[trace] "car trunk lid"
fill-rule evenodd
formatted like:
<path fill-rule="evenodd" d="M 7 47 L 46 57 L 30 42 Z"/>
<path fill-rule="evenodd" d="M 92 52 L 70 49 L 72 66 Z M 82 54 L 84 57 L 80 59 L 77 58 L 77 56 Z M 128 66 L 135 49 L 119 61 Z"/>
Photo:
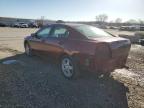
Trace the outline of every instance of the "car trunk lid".
<path fill-rule="evenodd" d="M 98 42 L 103 42 L 109 45 L 111 51 L 112 57 L 112 58 L 119 57 L 123 55 L 127 55 L 129 51 L 130 47 L 131 43 L 130 45 L 130 40 L 124 38 L 114 37 L 104 37 L 100 38 L 95 38 L 91 39 L 94 40 Z"/>

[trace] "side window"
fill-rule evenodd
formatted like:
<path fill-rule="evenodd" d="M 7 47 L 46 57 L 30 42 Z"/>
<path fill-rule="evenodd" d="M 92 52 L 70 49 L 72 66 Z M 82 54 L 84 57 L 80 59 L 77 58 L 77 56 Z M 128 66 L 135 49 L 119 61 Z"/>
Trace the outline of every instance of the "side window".
<path fill-rule="evenodd" d="M 49 33 L 50 35 L 51 27 L 48 27 L 41 30 L 41 31 L 37 33 L 37 37 L 42 38 L 48 37 Z"/>
<path fill-rule="evenodd" d="M 62 27 L 55 27 L 53 33 L 52 32 L 52 37 L 56 37 L 59 38 L 64 37 L 64 38 L 68 37 L 69 33 L 69 32 L 66 28 Z"/>

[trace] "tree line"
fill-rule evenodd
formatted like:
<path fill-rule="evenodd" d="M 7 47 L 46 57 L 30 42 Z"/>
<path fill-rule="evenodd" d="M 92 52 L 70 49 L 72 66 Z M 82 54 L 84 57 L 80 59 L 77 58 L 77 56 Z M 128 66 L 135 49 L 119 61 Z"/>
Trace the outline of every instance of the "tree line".
<path fill-rule="evenodd" d="M 122 19 L 122 18 L 118 18 L 113 21 L 110 21 L 110 23 L 123 23 L 136 24 L 144 24 L 144 20 L 140 19 L 139 20 L 131 19 L 127 21 L 123 22 Z M 106 14 L 100 14 L 95 17 L 96 21 L 97 22 L 102 24 L 106 23 L 108 19 L 108 15 Z"/>

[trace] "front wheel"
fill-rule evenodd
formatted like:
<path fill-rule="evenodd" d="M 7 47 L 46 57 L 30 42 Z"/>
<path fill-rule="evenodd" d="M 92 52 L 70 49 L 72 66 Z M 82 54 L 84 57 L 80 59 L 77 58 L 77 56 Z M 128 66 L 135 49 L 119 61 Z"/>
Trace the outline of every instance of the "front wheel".
<path fill-rule="evenodd" d="M 74 60 L 74 58 L 68 56 L 64 56 L 61 60 L 61 69 L 62 73 L 66 78 L 70 79 L 74 79 L 78 77 L 79 73 L 78 63 Z"/>
<path fill-rule="evenodd" d="M 29 44 L 26 43 L 25 46 L 25 51 L 26 55 L 31 56 L 32 56 L 32 51 Z"/>

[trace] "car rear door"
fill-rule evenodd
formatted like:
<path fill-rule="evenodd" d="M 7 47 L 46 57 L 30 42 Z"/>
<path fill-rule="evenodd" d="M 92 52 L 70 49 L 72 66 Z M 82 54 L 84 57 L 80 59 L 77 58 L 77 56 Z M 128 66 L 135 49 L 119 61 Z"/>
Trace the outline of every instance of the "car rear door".
<path fill-rule="evenodd" d="M 30 41 L 30 45 L 32 49 L 35 53 L 42 54 L 46 53 L 47 52 L 49 48 L 48 44 L 45 43 L 45 41 L 48 37 L 52 29 L 52 27 L 50 26 L 46 26 L 48 27 L 45 27 L 41 29 L 32 37 Z"/>
<path fill-rule="evenodd" d="M 61 55 L 64 51 L 64 44 L 65 44 L 67 40 L 69 35 L 69 31 L 68 30 L 65 26 L 59 25 L 55 25 L 52 30 L 50 34 L 46 40 L 45 41 L 45 45 L 46 43 L 48 45 L 48 49 L 47 49 L 50 55 L 54 56 L 56 58 L 60 56 L 58 55 Z"/>

